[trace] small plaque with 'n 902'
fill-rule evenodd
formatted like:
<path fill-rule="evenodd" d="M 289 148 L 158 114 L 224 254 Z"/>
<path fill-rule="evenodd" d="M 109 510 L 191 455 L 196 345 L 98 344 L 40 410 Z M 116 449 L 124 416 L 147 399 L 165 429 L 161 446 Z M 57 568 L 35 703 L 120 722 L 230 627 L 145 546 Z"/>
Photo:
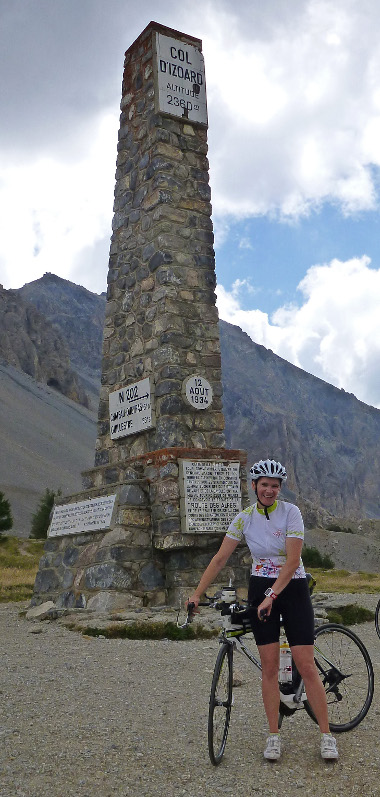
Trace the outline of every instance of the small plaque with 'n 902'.
<path fill-rule="evenodd" d="M 111 439 L 116 439 L 139 432 L 144 431 L 154 426 L 155 422 L 152 404 L 152 395 L 150 381 L 148 377 L 137 382 L 121 388 L 114 392 L 109 394 L 110 428 L 110 433 Z"/>

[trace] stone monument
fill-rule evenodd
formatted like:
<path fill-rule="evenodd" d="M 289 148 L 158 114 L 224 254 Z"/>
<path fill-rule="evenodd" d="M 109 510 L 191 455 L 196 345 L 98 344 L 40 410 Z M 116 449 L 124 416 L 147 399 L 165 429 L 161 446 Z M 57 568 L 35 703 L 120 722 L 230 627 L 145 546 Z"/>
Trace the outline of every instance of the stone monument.
<path fill-rule="evenodd" d="M 108 610 L 133 606 L 174 604 L 191 590 L 218 545 L 231 519 L 247 502 L 244 452 L 225 449 L 218 319 L 215 303 L 215 271 L 207 151 L 207 112 L 205 72 L 201 40 L 151 22 L 126 52 L 123 80 L 112 237 L 110 251 L 99 418 L 94 468 L 83 474 L 83 492 L 62 500 L 55 510 L 36 581 L 34 603 L 50 598 L 60 606 L 77 606 Z M 247 583 L 246 550 L 236 553 L 224 578 L 232 572 L 237 586 Z"/>

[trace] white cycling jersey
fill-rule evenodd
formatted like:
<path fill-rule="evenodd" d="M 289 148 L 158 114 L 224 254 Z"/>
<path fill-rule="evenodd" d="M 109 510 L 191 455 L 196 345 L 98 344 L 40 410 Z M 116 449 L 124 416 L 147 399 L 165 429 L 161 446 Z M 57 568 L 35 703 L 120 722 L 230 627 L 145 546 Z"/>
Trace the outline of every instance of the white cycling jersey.
<path fill-rule="evenodd" d="M 268 510 L 269 521 L 265 515 L 264 510 L 258 508 L 257 503 L 247 508 L 237 515 L 229 526 L 226 536 L 232 539 L 241 541 L 244 537 L 252 555 L 252 575 L 274 578 L 278 577 L 281 566 L 286 562 L 286 554 L 285 545 L 287 536 L 304 540 L 304 526 L 302 516 L 298 507 L 290 503 L 282 501 L 276 501 Z M 305 578 L 305 570 L 301 559 L 300 564 L 292 578 Z"/>

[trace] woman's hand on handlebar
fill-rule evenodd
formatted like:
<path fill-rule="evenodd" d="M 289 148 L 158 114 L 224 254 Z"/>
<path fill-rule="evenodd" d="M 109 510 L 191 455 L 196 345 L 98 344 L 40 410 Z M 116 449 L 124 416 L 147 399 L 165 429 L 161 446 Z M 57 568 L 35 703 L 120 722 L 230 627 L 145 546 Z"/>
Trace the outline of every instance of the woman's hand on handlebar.
<path fill-rule="evenodd" d="M 188 613 L 193 615 L 200 612 L 198 607 L 200 599 L 198 596 L 193 594 L 193 595 L 188 598 L 185 603 Z"/>

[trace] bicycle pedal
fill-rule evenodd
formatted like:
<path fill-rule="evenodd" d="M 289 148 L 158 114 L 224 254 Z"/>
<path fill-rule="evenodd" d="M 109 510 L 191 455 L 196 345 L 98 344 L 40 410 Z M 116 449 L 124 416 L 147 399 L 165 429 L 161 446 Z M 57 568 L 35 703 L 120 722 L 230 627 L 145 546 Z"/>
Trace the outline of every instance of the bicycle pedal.
<path fill-rule="evenodd" d="M 307 693 L 303 692 L 299 701 L 295 702 L 294 700 L 295 694 L 293 693 L 289 694 L 285 694 L 281 693 L 281 702 L 290 708 L 295 709 L 304 702 L 307 698 L 306 694 Z"/>

